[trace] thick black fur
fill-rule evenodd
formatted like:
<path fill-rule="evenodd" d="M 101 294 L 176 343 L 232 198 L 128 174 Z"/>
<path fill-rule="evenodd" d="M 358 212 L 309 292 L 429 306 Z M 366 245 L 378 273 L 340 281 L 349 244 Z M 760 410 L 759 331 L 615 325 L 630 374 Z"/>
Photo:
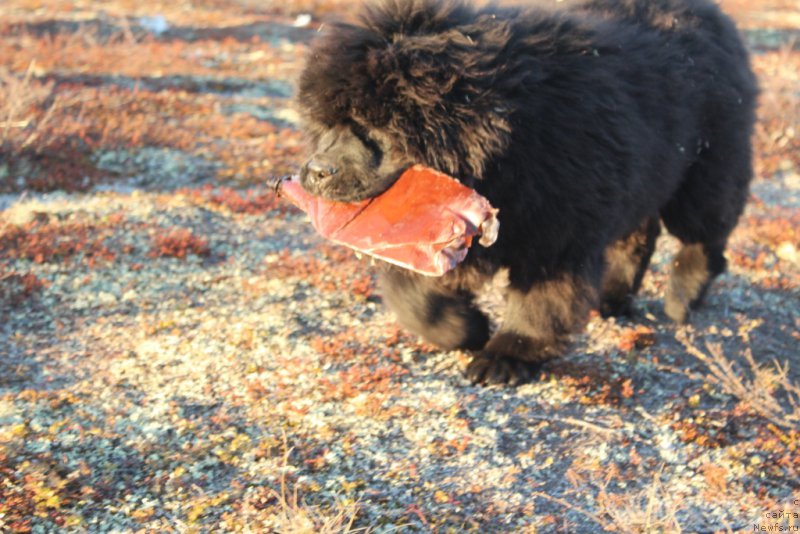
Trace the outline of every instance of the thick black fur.
<path fill-rule="evenodd" d="M 661 223 L 685 244 L 676 259 L 665 302 L 666 313 L 677 322 L 686 320 L 689 308 L 699 303 L 712 279 L 725 269 L 724 248 L 745 204 L 752 172 L 750 142 L 757 89 L 745 49 L 731 20 L 709 0 L 594 0 L 562 11 L 490 7 L 478 9 L 457 1 L 391 0 L 365 8 L 357 22 L 327 25 L 312 49 L 299 86 L 299 100 L 313 152 L 301 175 L 306 189 L 331 198 L 354 201 L 384 191 L 407 166 L 418 162 L 453 175 L 485 196 L 499 209 L 499 240 L 489 248 L 473 247 L 463 264 L 442 278 L 428 278 L 386 266 L 380 277 L 384 298 L 407 327 L 443 347 L 477 350 L 466 374 L 479 383 L 516 383 L 529 379 L 536 365 L 561 353 L 570 333 L 581 328 L 592 306 L 608 314 L 628 313 L 654 248 Z M 490 338 L 488 320 L 473 304 L 474 290 L 501 267 L 509 270 L 506 322 Z"/>

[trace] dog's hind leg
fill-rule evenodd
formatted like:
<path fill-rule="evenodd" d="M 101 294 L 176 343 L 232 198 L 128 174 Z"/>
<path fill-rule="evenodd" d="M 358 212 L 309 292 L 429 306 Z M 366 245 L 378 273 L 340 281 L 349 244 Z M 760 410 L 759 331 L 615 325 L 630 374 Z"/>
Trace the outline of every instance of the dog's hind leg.
<path fill-rule="evenodd" d="M 688 317 L 689 310 L 697 308 L 701 304 L 710 285 L 714 278 L 725 271 L 726 263 L 723 253 L 725 247 L 724 242 L 719 244 L 705 244 L 699 243 L 685 244 L 673 260 L 673 267 L 666 293 L 664 308 L 665 312 L 670 318 L 679 323 L 685 323 Z"/>
<path fill-rule="evenodd" d="M 661 229 L 658 217 L 649 217 L 638 228 L 627 236 L 610 245 L 606 248 L 605 255 L 606 268 L 604 273 L 602 285 L 600 311 L 605 316 L 631 315 L 634 296 L 638 291 L 656 245 L 656 241 Z"/>
<path fill-rule="evenodd" d="M 713 147 L 699 158 L 687 171 L 685 181 L 670 201 L 661 211 L 662 219 L 668 231 L 680 239 L 683 245 L 673 261 L 672 270 L 665 298 L 665 313 L 678 324 L 686 321 L 690 310 L 700 305 L 713 279 L 725 271 L 727 263 L 724 254 L 728 238 L 744 208 L 748 193 L 748 185 L 751 178 L 750 146 L 743 141 L 739 150 L 715 151 Z"/>
<path fill-rule="evenodd" d="M 462 287 L 447 275 L 442 278 L 428 277 L 393 267 L 385 267 L 380 273 L 379 284 L 384 301 L 396 315 L 399 322 L 408 329 L 441 348 L 447 350 L 459 349 L 474 350 L 482 349 L 489 338 L 489 321 L 486 315 L 478 309 L 474 303 L 474 295 L 469 288 Z"/>

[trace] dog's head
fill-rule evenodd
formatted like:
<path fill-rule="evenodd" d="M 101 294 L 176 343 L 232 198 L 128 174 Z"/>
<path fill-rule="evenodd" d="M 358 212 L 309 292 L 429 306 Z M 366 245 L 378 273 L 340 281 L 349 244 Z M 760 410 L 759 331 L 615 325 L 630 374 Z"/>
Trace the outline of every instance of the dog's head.
<path fill-rule="evenodd" d="M 405 168 L 414 163 L 411 159 L 405 157 L 402 152 L 395 150 L 393 142 L 385 132 L 375 129 L 371 130 L 354 121 L 349 121 L 322 127 L 307 125 L 306 131 L 312 151 L 309 158 L 302 167 L 300 176 L 303 187 L 311 193 L 335 200 L 348 201 L 355 201 L 376 196 L 391 186 Z"/>
<path fill-rule="evenodd" d="M 497 80 L 512 80 L 501 74 L 513 68 L 503 53 L 511 38 L 509 22 L 488 11 L 480 13 L 463 3 L 431 0 L 389 0 L 380 5 L 365 8 L 357 23 L 326 24 L 323 34 L 313 44 L 299 82 L 298 106 L 303 117 L 310 153 L 301 173 L 301 182 L 308 191 L 331 199 L 351 201 L 372 197 L 387 189 L 408 165 L 420 163 L 462 179 L 481 179 L 489 159 L 503 152 L 510 136 L 510 107 L 506 98 L 499 97 L 510 89 Z"/>

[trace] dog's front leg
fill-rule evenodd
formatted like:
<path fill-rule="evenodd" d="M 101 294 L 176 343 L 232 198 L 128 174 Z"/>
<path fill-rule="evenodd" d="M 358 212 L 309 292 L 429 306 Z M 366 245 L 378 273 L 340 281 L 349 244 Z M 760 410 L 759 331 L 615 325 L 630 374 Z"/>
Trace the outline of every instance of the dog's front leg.
<path fill-rule="evenodd" d="M 458 349 L 477 350 L 483 348 L 489 338 L 489 321 L 485 314 L 478 309 L 473 302 L 474 294 L 469 288 L 457 283 L 457 273 L 449 273 L 442 277 L 429 277 L 386 265 L 380 273 L 379 283 L 384 302 L 394 311 L 399 322 L 407 328 L 432 343 L 446 350 Z"/>
<path fill-rule="evenodd" d="M 489 341 L 485 348 L 476 355 L 467 367 L 466 374 L 470 381 L 477 384 L 503 384 L 516 385 L 531 380 L 543 362 L 560 355 L 566 346 L 570 334 L 580 330 L 586 321 L 589 311 L 596 302 L 596 284 L 578 275 L 566 274 L 559 277 L 535 283 L 525 290 L 517 289 L 512 286 L 509 290 L 505 320 L 502 326 Z"/>

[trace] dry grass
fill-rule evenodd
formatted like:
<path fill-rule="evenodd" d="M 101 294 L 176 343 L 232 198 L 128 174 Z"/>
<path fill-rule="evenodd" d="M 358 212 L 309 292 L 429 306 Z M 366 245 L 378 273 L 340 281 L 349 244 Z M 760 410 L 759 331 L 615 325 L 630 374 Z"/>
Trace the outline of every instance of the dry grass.
<path fill-rule="evenodd" d="M 740 369 L 738 365 L 725 356 L 720 343 L 705 342 L 705 351 L 701 350 L 693 336 L 685 331 L 678 332 L 676 336 L 690 355 L 694 356 L 706 365 L 710 373 L 707 378 L 708 382 L 719 387 L 722 391 L 735 397 L 752 412 L 785 429 L 797 428 L 800 424 L 800 386 L 790 381 L 788 360 L 783 364 L 774 360 L 772 366 L 758 364 L 754 359 L 750 345 L 749 333 L 761 323 L 756 322 L 740 328 L 739 334 L 745 344 L 742 355 L 747 366 L 746 370 Z M 782 404 L 778 397 L 783 397 L 786 401 Z"/>
<path fill-rule="evenodd" d="M 0 68 L 0 152 L 21 151 L 32 145 L 46 131 L 46 126 L 60 102 L 53 94 L 53 83 L 37 83 L 32 77 L 36 65 L 35 61 L 31 61 L 23 75 L 14 74 L 7 70 Z"/>
<path fill-rule="evenodd" d="M 278 503 L 279 510 L 274 518 L 276 531 L 286 534 L 344 534 L 369 533 L 369 528 L 353 528 L 353 524 L 358 515 L 360 508 L 358 502 L 339 502 L 331 509 L 306 504 L 299 496 L 297 487 L 289 488 L 286 474 L 291 451 L 284 435 L 284 445 L 283 468 L 280 480 L 280 491 L 272 491 L 274 497 Z"/>
<path fill-rule="evenodd" d="M 569 510 L 577 513 L 583 516 L 597 524 L 605 531 L 615 531 L 615 525 L 602 517 L 570 503 L 570 502 L 563 499 L 551 496 L 541 492 L 533 492 L 532 496 L 542 498 L 560 505 Z"/>
<path fill-rule="evenodd" d="M 358 514 L 359 506 L 355 503 L 339 503 L 331 510 L 306 504 L 299 498 L 296 490 L 289 490 L 282 484 L 280 495 L 276 492 L 275 496 L 278 500 L 280 510 L 276 516 L 276 531 L 286 534 L 329 534 L 366 533 L 369 529 L 361 528 L 353 528 L 353 524 Z"/>
<path fill-rule="evenodd" d="M 660 480 L 660 473 L 656 473 L 648 487 L 637 493 L 631 494 L 607 493 L 604 488 L 598 496 L 598 503 L 601 509 L 611 520 L 614 530 L 625 533 L 634 534 L 669 533 L 681 533 L 682 529 L 677 518 L 677 513 L 680 508 L 680 503 L 678 497 L 672 495 L 665 489 Z"/>
<path fill-rule="evenodd" d="M 86 190 L 95 180 L 97 172 L 89 162 L 85 139 L 82 134 L 86 130 L 85 126 L 69 129 L 64 128 L 65 124 L 80 124 L 84 101 L 71 94 L 58 91 L 53 82 L 45 82 L 37 79 L 35 73 L 39 68 L 36 60 L 31 60 L 24 72 L 14 72 L 0 65 L 0 159 L 4 164 L 0 170 L 4 177 L 0 182 L 0 192 L 14 191 L 14 177 L 24 177 L 21 187 L 39 191 L 62 189 L 69 190 Z"/>
<path fill-rule="evenodd" d="M 535 491 L 534 495 L 555 503 L 569 510 L 577 513 L 596 523 L 602 530 L 631 534 L 679 533 L 683 530 L 676 516 L 681 506 L 679 499 L 671 495 L 664 487 L 660 479 L 661 473 L 657 472 L 649 486 L 636 493 L 611 493 L 607 491 L 607 481 L 599 483 L 599 492 L 597 496 L 597 512 L 591 512 L 566 500 Z"/>
<path fill-rule="evenodd" d="M 165 41 L 146 36 L 139 39 L 122 29 L 106 35 L 90 26 L 79 26 L 75 31 L 41 35 L 0 27 L 0 103 L 0 158 L 6 165 L 0 172 L 12 178 L 0 184 L 0 192 L 64 190 L 83 191 L 100 181 L 115 178 L 95 167 L 93 155 L 108 149 L 134 150 L 146 146 L 167 147 L 212 158 L 219 162 L 218 177 L 259 183 L 269 174 L 286 174 L 294 169 L 300 148 L 300 132 L 261 120 L 245 112 L 228 112 L 222 103 L 231 102 L 262 106 L 286 105 L 282 98 L 266 95 L 232 98 L 217 94 L 192 76 L 233 76 L 235 80 L 250 79 L 255 87 L 264 80 L 291 80 L 304 46 L 274 47 L 257 39 L 241 41 L 231 38 L 193 42 L 178 39 Z M 134 82 L 139 77 L 155 80 L 152 87 Z M 107 83 L 106 76 L 124 79 L 120 84 Z"/>

